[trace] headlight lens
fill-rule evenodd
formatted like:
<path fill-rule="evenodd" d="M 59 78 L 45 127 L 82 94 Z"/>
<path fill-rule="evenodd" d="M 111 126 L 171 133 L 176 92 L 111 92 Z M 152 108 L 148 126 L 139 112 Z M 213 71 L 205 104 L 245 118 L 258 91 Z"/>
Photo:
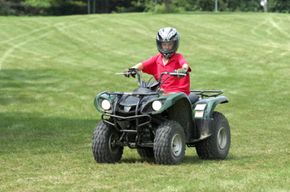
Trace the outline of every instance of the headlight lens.
<path fill-rule="evenodd" d="M 157 100 L 153 102 L 152 101 L 152 106 L 153 110 L 158 111 L 162 108 L 162 102 L 158 100 Z"/>
<path fill-rule="evenodd" d="M 110 101 L 109 101 L 105 99 L 101 102 L 101 106 L 103 110 L 109 110 L 111 108 L 111 104 Z"/>

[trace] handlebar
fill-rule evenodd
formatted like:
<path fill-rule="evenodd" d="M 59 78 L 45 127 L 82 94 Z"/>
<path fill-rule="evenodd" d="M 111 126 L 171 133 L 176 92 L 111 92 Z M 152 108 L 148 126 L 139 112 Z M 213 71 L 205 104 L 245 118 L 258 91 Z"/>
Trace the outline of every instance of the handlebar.
<path fill-rule="evenodd" d="M 162 72 L 158 81 L 161 82 L 163 76 L 165 75 L 169 75 L 178 77 L 182 78 L 180 77 L 184 77 L 188 74 L 187 73 L 175 72 Z"/>
<path fill-rule="evenodd" d="M 137 76 L 139 87 L 141 84 L 141 78 L 140 71 L 138 69 L 134 68 L 129 68 L 128 70 L 123 72 L 124 73 L 115 73 L 118 75 L 125 75 L 123 76 L 128 77 L 132 76 L 134 78 Z M 188 74 L 186 73 L 180 72 L 174 71 L 176 72 L 162 72 L 158 80 L 158 82 L 160 82 L 161 84 L 162 78 L 164 75 L 168 75 L 177 77 L 181 78 L 186 76 Z"/>
<path fill-rule="evenodd" d="M 138 69 L 133 68 L 129 68 L 128 70 L 121 73 L 114 73 L 117 75 L 124 75 L 126 77 L 130 77 L 131 76 L 135 78 L 136 75 L 139 75 Z"/>

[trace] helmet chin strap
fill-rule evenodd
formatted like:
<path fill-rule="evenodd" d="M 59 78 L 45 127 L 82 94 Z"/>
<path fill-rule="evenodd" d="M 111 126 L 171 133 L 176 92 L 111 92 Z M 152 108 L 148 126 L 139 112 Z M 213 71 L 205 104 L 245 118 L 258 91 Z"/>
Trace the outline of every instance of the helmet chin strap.
<path fill-rule="evenodd" d="M 171 54 L 167 53 L 166 54 L 162 54 L 164 58 L 169 59 L 170 59 L 170 57 L 174 54 L 169 53 Z"/>

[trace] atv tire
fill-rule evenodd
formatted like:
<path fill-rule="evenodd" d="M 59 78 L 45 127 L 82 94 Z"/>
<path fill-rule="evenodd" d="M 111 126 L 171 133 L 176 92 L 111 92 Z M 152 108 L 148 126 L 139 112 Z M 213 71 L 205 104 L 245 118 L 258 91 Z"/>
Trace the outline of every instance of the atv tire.
<path fill-rule="evenodd" d="M 123 153 L 123 147 L 121 146 L 117 146 L 115 142 L 119 139 L 119 135 L 117 131 L 112 127 L 106 124 L 102 121 L 98 123 L 93 134 L 92 143 L 92 148 L 94 159 L 99 163 L 114 163 L 120 161 L 121 158 Z"/>
<path fill-rule="evenodd" d="M 149 161 L 149 162 L 154 160 L 154 153 L 153 148 L 142 147 L 138 147 L 137 150 L 137 151 L 141 158 L 147 161 Z"/>
<path fill-rule="evenodd" d="M 213 126 L 212 135 L 208 138 L 206 140 L 202 141 L 196 145 L 196 149 L 198 156 L 202 159 L 225 159 L 227 156 L 229 151 L 231 140 L 230 131 L 230 127 L 228 121 L 225 116 L 221 113 L 217 112 L 213 112 Z"/>
<path fill-rule="evenodd" d="M 180 163 L 183 159 L 185 154 L 185 135 L 183 129 L 180 124 L 175 121 L 166 121 L 163 123 L 157 128 L 155 137 L 153 150 L 156 163 L 161 164 L 176 164 Z"/>

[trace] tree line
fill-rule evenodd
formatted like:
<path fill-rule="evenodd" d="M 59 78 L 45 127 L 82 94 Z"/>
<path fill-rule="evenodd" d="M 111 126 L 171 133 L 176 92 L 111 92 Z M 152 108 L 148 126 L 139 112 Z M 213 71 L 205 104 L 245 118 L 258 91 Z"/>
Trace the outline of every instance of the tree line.
<path fill-rule="evenodd" d="M 264 11 L 260 3 L 261 0 L 0 0 L 0 15 L 66 15 L 79 14 L 98 13 L 131 12 L 155 12 L 160 13 L 194 11 L 214 11 L 215 7 L 215 2 L 217 2 L 218 7 L 218 11 Z M 290 13 L 290 0 L 267 0 L 267 10 L 271 12 L 279 12 Z"/>

